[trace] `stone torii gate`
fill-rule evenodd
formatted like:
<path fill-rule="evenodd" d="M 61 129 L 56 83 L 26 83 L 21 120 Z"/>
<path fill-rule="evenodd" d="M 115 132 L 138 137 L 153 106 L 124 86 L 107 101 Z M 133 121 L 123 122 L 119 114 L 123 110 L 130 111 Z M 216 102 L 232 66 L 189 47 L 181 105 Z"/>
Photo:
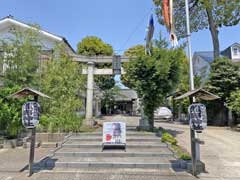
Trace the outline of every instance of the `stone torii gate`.
<path fill-rule="evenodd" d="M 86 74 L 87 76 L 87 89 L 86 108 L 86 117 L 85 115 L 86 120 L 86 124 L 92 126 L 94 122 L 93 121 L 93 103 L 94 83 L 94 75 L 115 75 L 124 74 L 124 72 L 122 68 L 121 67 L 121 62 L 129 62 L 130 59 L 128 57 L 115 55 L 116 56 L 92 56 L 90 57 L 78 55 L 74 55 L 72 56 L 74 61 L 79 62 L 87 63 L 87 69 L 82 69 L 82 74 Z M 112 69 L 103 69 L 95 68 L 94 65 L 99 63 L 112 63 Z"/>

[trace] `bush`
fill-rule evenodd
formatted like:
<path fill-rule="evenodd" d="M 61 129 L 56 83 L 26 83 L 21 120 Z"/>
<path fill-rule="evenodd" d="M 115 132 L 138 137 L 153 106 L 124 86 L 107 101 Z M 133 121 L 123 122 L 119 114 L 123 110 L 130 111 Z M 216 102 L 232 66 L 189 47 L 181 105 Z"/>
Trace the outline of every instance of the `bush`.
<path fill-rule="evenodd" d="M 18 137 L 17 136 L 17 135 L 23 128 L 21 121 L 21 109 L 22 105 L 24 102 L 24 100 L 20 100 L 13 98 L 7 98 L 10 94 L 14 93 L 20 89 L 20 87 L 16 86 L 11 88 L 5 87 L 0 89 L 0 131 L 3 136 L 5 136 L 10 139 Z"/>
<path fill-rule="evenodd" d="M 162 135 L 162 142 L 168 142 L 173 145 L 177 145 L 177 140 L 170 134 L 166 132 L 165 131 Z"/>
<path fill-rule="evenodd" d="M 180 159 L 185 160 L 191 160 L 191 156 L 190 155 L 186 153 L 182 153 L 181 155 L 180 153 L 180 157 L 179 155 Z"/>

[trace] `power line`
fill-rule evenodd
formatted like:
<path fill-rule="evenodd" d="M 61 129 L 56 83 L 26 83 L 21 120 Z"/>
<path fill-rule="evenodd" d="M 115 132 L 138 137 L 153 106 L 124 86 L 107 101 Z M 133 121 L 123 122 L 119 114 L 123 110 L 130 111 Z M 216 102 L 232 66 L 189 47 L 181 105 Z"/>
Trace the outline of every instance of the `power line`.
<path fill-rule="evenodd" d="M 141 18 L 141 22 L 140 20 L 139 22 L 130 34 L 127 39 L 122 45 L 123 46 L 119 46 L 122 47 L 118 49 L 121 49 L 117 51 L 119 51 L 125 48 L 126 45 L 135 33 L 139 28 L 142 23 L 143 23 L 145 19 L 153 9 L 154 8 L 151 8 L 146 15 L 144 15 L 142 19 Z"/>

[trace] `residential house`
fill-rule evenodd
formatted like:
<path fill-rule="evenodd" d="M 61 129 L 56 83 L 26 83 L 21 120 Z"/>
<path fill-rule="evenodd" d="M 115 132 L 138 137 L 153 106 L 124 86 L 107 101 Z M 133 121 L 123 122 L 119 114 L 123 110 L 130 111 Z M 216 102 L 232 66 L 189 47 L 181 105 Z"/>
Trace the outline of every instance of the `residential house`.
<path fill-rule="evenodd" d="M 193 67 L 194 75 L 200 77 L 201 81 L 201 86 L 203 86 L 208 79 L 210 71 L 211 71 L 211 64 L 214 60 L 214 56 L 213 51 L 199 51 L 194 53 L 193 58 Z M 221 102 L 219 101 L 214 103 L 214 108 L 208 110 L 209 124 L 220 125 L 230 125 L 232 120 L 232 116 L 230 111 L 226 108 L 225 103 L 226 102 Z M 225 57 L 229 59 L 234 63 L 236 63 L 240 64 L 240 45 L 239 43 L 235 43 L 228 47 L 224 50 L 220 52 L 220 57 Z"/>
<path fill-rule="evenodd" d="M 210 69 L 212 61 L 213 63 L 214 57 L 213 51 L 198 51 L 194 53 L 193 58 L 193 67 L 194 75 L 195 75 L 201 78 L 202 85 L 208 78 L 209 73 L 211 68 Z M 220 52 L 220 56 L 229 58 L 232 62 L 240 64 L 240 45 L 239 43 L 235 43 L 228 47 L 224 50 Z"/>

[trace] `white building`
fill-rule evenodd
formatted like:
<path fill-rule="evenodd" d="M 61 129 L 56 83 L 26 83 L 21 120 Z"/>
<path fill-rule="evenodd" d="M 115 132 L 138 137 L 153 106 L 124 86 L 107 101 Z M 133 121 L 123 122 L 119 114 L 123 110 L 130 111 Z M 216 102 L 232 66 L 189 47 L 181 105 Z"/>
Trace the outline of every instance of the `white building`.
<path fill-rule="evenodd" d="M 5 17 L 0 20 L 0 39 L 4 40 L 5 39 L 10 38 L 13 36 L 11 32 L 12 29 L 14 28 L 21 31 L 31 30 L 35 30 L 39 32 L 40 40 L 41 38 L 42 48 L 45 50 L 49 50 L 53 49 L 56 45 L 56 44 L 61 43 L 65 45 L 66 49 L 69 53 L 75 53 L 74 49 L 71 46 L 65 38 L 48 32 L 41 29 L 38 29 L 30 25 L 14 19 L 13 16 L 9 15 L 10 16 Z"/>

